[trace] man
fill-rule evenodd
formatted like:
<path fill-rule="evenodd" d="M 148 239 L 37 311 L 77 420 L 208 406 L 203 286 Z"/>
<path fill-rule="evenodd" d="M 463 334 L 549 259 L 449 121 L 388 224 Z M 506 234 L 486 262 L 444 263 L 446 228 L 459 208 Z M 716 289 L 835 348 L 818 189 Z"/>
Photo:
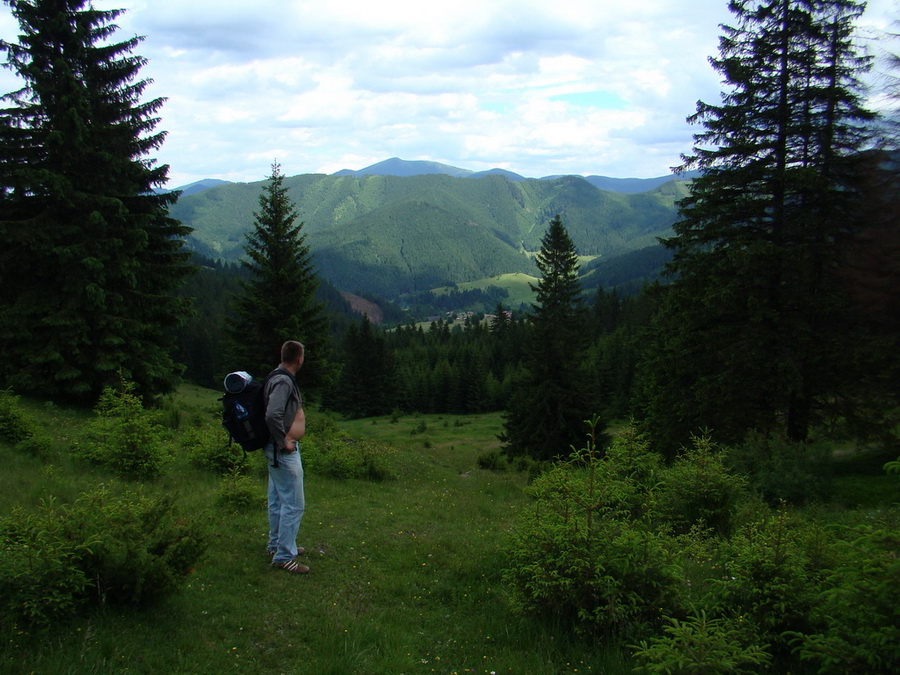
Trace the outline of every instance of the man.
<path fill-rule="evenodd" d="M 304 436 L 306 426 L 302 400 L 295 378 L 304 361 L 304 346 L 298 341 L 286 341 L 281 348 L 281 363 L 267 379 L 264 392 L 266 403 L 266 422 L 272 438 L 264 449 L 267 459 L 269 475 L 268 482 L 269 553 L 273 566 L 294 574 L 306 574 L 310 569 L 294 559 L 305 551 L 297 546 L 296 541 L 305 507 L 303 472 L 299 441 Z"/>

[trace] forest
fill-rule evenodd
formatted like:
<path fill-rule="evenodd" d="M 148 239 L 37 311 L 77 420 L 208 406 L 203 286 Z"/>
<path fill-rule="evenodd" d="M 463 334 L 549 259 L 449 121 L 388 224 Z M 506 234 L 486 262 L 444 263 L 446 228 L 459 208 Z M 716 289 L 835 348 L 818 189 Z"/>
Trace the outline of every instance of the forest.
<path fill-rule="evenodd" d="M 307 350 L 298 380 L 311 421 L 302 461 L 321 490 L 322 514 L 306 522 L 324 573 L 308 608 L 324 628 L 295 641 L 326 672 L 460 672 L 493 646 L 500 671 L 574 673 L 573 657 L 601 672 L 892 672 L 900 658 L 897 476 L 900 472 L 900 199 L 896 78 L 887 80 L 881 95 L 895 106 L 886 115 L 870 110 L 863 82 L 873 63 L 853 33 L 865 4 L 852 0 L 736 0 L 711 65 L 724 80 L 721 100 L 696 104 L 694 145 L 681 159 L 692 181 L 669 188 L 677 216 L 655 248 L 638 236 L 619 264 L 637 268 L 634 275 L 582 256 L 578 208 L 544 212 L 528 258 L 530 300 L 514 306 L 496 286 L 466 290 L 424 272 L 404 294 L 363 296 L 323 274 L 311 232 L 277 160 L 258 191 L 235 258 L 189 248 L 190 228 L 176 218 L 179 195 L 160 191 L 169 169 L 146 159 L 164 140 L 157 115 L 163 100 L 142 101 L 140 37 L 112 42 L 118 11 L 97 10 L 86 1 L 6 0 L 22 30 L 19 44 L 0 42 L 0 51 L 25 84 L 0 109 L 0 353 L 0 452 L 10 468 L 0 483 L 0 665 L 57 668 L 80 648 L 72 673 L 123 669 L 198 672 L 246 660 L 261 673 L 303 666 L 270 629 L 299 621 L 283 603 L 284 577 L 251 562 L 265 491 L 263 471 L 227 441 L 216 417 L 222 377 L 235 369 L 263 377 L 278 361 L 282 342 L 298 338 Z M 206 601 L 228 627 L 187 655 L 140 641 L 157 619 L 185 643 L 206 627 Z M 407 201 L 389 209 L 388 220 L 444 223 L 440 207 Z M 472 184 L 489 191 L 515 187 L 494 175 Z M 385 237 L 409 261 L 418 260 L 397 232 Z M 500 619 L 466 619 L 481 602 Z M 379 306 L 380 324 L 354 308 Z M 42 640 L 60 624 L 62 640 Z M 585 181 L 562 181 L 577 192 Z"/>

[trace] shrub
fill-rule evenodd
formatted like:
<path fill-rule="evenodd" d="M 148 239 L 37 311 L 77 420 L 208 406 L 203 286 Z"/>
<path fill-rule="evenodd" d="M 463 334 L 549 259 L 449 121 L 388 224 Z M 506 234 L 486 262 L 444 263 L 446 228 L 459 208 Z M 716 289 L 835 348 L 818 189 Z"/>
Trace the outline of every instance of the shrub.
<path fill-rule="evenodd" d="M 302 460 L 305 469 L 317 474 L 337 478 L 357 478 L 373 480 L 382 480 L 392 478 L 393 474 L 388 465 L 388 460 L 393 451 L 391 447 L 373 441 L 352 439 L 341 431 L 332 423 L 325 424 L 308 432 L 301 443 Z"/>
<path fill-rule="evenodd" d="M 605 454 L 605 458 L 614 472 L 622 477 L 635 482 L 646 490 L 651 490 L 656 486 L 662 466 L 662 457 L 659 453 L 652 451 L 646 435 L 640 433 L 634 425 L 629 425 L 617 436 L 613 440 Z"/>
<path fill-rule="evenodd" d="M 0 522 L 0 609 L 4 610 L 0 621 L 5 629 L 18 625 L 42 626 L 72 614 L 82 605 L 111 603 L 128 604 L 151 602 L 174 591 L 205 550 L 206 538 L 199 524 L 178 514 L 171 497 L 153 498 L 133 494 L 128 497 L 114 497 L 102 486 L 81 496 L 70 505 L 60 505 L 50 499 L 35 513 L 16 512 Z"/>
<path fill-rule="evenodd" d="M 13 445 L 32 436 L 36 425 L 26 414 L 19 405 L 19 397 L 14 395 L 10 389 L 0 390 L 0 441 Z"/>
<path fill-rule="evenodd" d="M 144 409 L 139 398 L 134 393 L 134 384 L 123 380 L 118 388 L 106 387 L 94 411 L 96 416 L 87 426 L 88 441 L 73 446 L 75 454 L 95 463 L 109 466 L 124 476 L 135 478 L 154 478 L 161 474 L 165 465 L 172 457 L 171 449 L 164 443 L 164 428 L 157 423 L 156 415 L 152 411 Z"/>
<path fill-rule="evenodd" d="M 663 467 L 662 455 L 651 450 L 646 436 L 638 432 L 634 426 L 629 426 L 618 436 L 612 442 L 606 451 L 603 466 L 606 473 L 618 482 L 618 488 L 613 492 L 618 508 L 623 509 L 633 518 L 642 518 L 653 513 L 656 507 L 656 492 Z"/>
<path fill-rule="evenodd" d="M 743 444 L 729 453 L 730 462 L 738 471 L 749 476 L 749 486 L 758 492 L 770 503 L 776 504 L 782 500 L 797 504 L 820 499 L 828 493 L 829 449 L 822 444 L 792 442 L 785 438 L 772 438 L 758 432 L 750 434 Z"/>
<path fill-rule="evenodd" d="M 805 529 L 802 521 L 792 518 L 784 507 L 778 513 L 742 529 L 721 546 L 722 560 L 708 598 L 709 608 L 717 614 L 740 617 L 755 626 L 760 639 L 772 644 L 774 655 L 784 659 L 789 653 L 788 644 L 783 634 L 787 631 L 805 631 L 811 626 L 810 622 L 819 591 L 819 580 L 805 553 Z"/>
<path fill-rule="evenodd" d="M 226 434 L 223 434 L 221 428 L 214 428 L 208 425 L 192 427 L 183 432 L 179 441 L 179 447 L 187 453 L 188 459 L 191 464 L 200 468 L 210 470 L 223 475 L 234 472 L 245 473 L 249 465 L 249 458 L 239 444 L 230 442 Z"/>
<path fill-rule="evenodd" d="M 667 618 L 668 624 L 662 628 L 665 635 L 657 636 L 634 647 L 634 656 L 638 663 L 637 672 L 671 675 L 697 675 L 758 673 L 770 662 L 770 656 L 765 650 L 766 645 L 752 644 L 752 635 L 738 619 L 708 618 L 704 610 L 681 621 L 676 618 Z"/>
<path fill-rule="evenodd" d="M 77 539 L 98 541 L 84 559 L 84 567 L 100 602 L 138 604 L 152 602 L 173 592 L 199 559 L 206 547 L 206 536 L 200 523 L 179 513 L 172 496 L 148 497 L 139 494 L 126 497 L 111 497 L 107 489 L 102 487 L 78 498 L 70 512 L 72 536 Z"/>
<path fill-rule="evenodd" d="M 745 479 L 727 469 L 724 462 L 724 453 L 705 435 L 694 437 L 692 446 L 670 466 L 661 472 L 657 496 L 660 512 L 678 531 L 687 532 L 694 523 L 702 523 L 720 534 L 727 534 L 732 528 L 734 509 L 739 500 L 745 494 L 746 483 Z"/>
<path fill-rule="evenodd" d="M 679 578 L 672 541 L 663 535 L 611 514 L 596 514 L 589 524 L 587 514 L 574 501 L 562 502 L 556 495 L 549 503 L 541 497 L 522 515 L 512 538 L 509 554 L 509 564 L 503 574 L 504 581 L 509 585 L 514 608 L 520 612 L 570 621 L 578 631 L 624 635 L 637 634 L 656 621 L 661 606 L 679 606 L 677 589 Z M 545 477 L 540 477 L 535 484 L 544 482 Z"/>
<path fill-rule="evenodd" d="M 651 528 L 649 520 L 633 515 L 647 509 L 637 506 L 650 495 L 620 464 L 600 459 L 591 441 L 586 449 L 537 478 L 528 490 L 535 501 L 520 515 L 508 546 L 509 563 L 502 576 L 510 588 L 514 608 L 522 612 L 572 621 L 578 631 L 611 633 L 623 635 L 638 634 L 658 620 L 660 607 L 679 607 L 681 603 L 680 578 L 676 540 Z"/>
<path fill-rule="evenodd" d="M 495 471 L 505 471 L 508 466 L 508 462 L 504 456 L 498 451 L 494 450 L 480 455 L 477 460 L 477 464 L 481 469 Z"/>
<path fill-rule="evenodd" d="M 840 561 L 824 580 L 820 610 L 825 619 L 823 630 L 794 633 L 794 645 L 802 660 L 813 662 L 821 673 L 888 672 L 900 662 L 900 623 L 898 613 L 900 606 L 900 557 L 896 554 L 900 547 L 900 539 L 895 528 L 889 530 L 868 526 L 851 529 L 848 539 L 839 541 L 836 546 Z"/>
<path fill-rule="evenodd" d="M 73 541 L 63 533 L 64 519 L 49 516 L 55 506 L 51 500 L 42 513 L 27 513 L 18 508 L 8 517 L 0 521 L 0 629 L 9 630 L 16 625 L 45 626 L 72 613 L 80 603 L 84 601 L 89 581 L 81 562 L 95 541 Z"/>
<path fill-rule="evenodd" d="M 233 471 L 228 475 L 223 477 L 217 490 L 216 499 L 217 504 L 234 512 L 250 510 L 259 507 L 263 507 L 266 502 L 265 495 L 261 494 L 255 482 L 246 476 L 237 471 Z"/>
<path fill-rule="evenodd" d="M 18 452 L 39 457 L 46 457 L 54 448 L 55 444 L 42 428 L 19 404 L 19 397 L 14 395 L 11 390 L 0 390 L 0 442 L 10 443 Z"/>

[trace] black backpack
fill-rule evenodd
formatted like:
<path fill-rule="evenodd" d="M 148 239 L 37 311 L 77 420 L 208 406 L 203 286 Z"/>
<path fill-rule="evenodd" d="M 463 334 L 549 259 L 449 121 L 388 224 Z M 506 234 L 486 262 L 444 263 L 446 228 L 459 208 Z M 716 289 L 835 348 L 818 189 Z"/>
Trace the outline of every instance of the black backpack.
<path fill-rule="evenodd" d="M 228 433 L 231 441 L 237 442 L 247 452 L 262 449 L 269 441 L 271 436 L 265 421 L 266 405 L 264 393 L 265 385 L 275 372 L 270 373 L 262 383 L 254 380 L 244 370 L 228 374 L 225 379 L 225 392 L 223 396 L 222 424 Z"/>

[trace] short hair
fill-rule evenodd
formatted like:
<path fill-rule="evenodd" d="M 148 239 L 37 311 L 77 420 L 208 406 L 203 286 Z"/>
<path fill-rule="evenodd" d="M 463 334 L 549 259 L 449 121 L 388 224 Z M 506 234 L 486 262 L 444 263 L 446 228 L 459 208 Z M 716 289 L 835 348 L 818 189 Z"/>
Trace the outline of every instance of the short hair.
<path fill-rule="evenodd" d="M 305 351 L 303 344 L 297 341 L 289 340 L 284 343 L 281 348 L 281 359 L 283 363 L 290 363 L 296 361 L 299 357 L 303 356 Z"/>

